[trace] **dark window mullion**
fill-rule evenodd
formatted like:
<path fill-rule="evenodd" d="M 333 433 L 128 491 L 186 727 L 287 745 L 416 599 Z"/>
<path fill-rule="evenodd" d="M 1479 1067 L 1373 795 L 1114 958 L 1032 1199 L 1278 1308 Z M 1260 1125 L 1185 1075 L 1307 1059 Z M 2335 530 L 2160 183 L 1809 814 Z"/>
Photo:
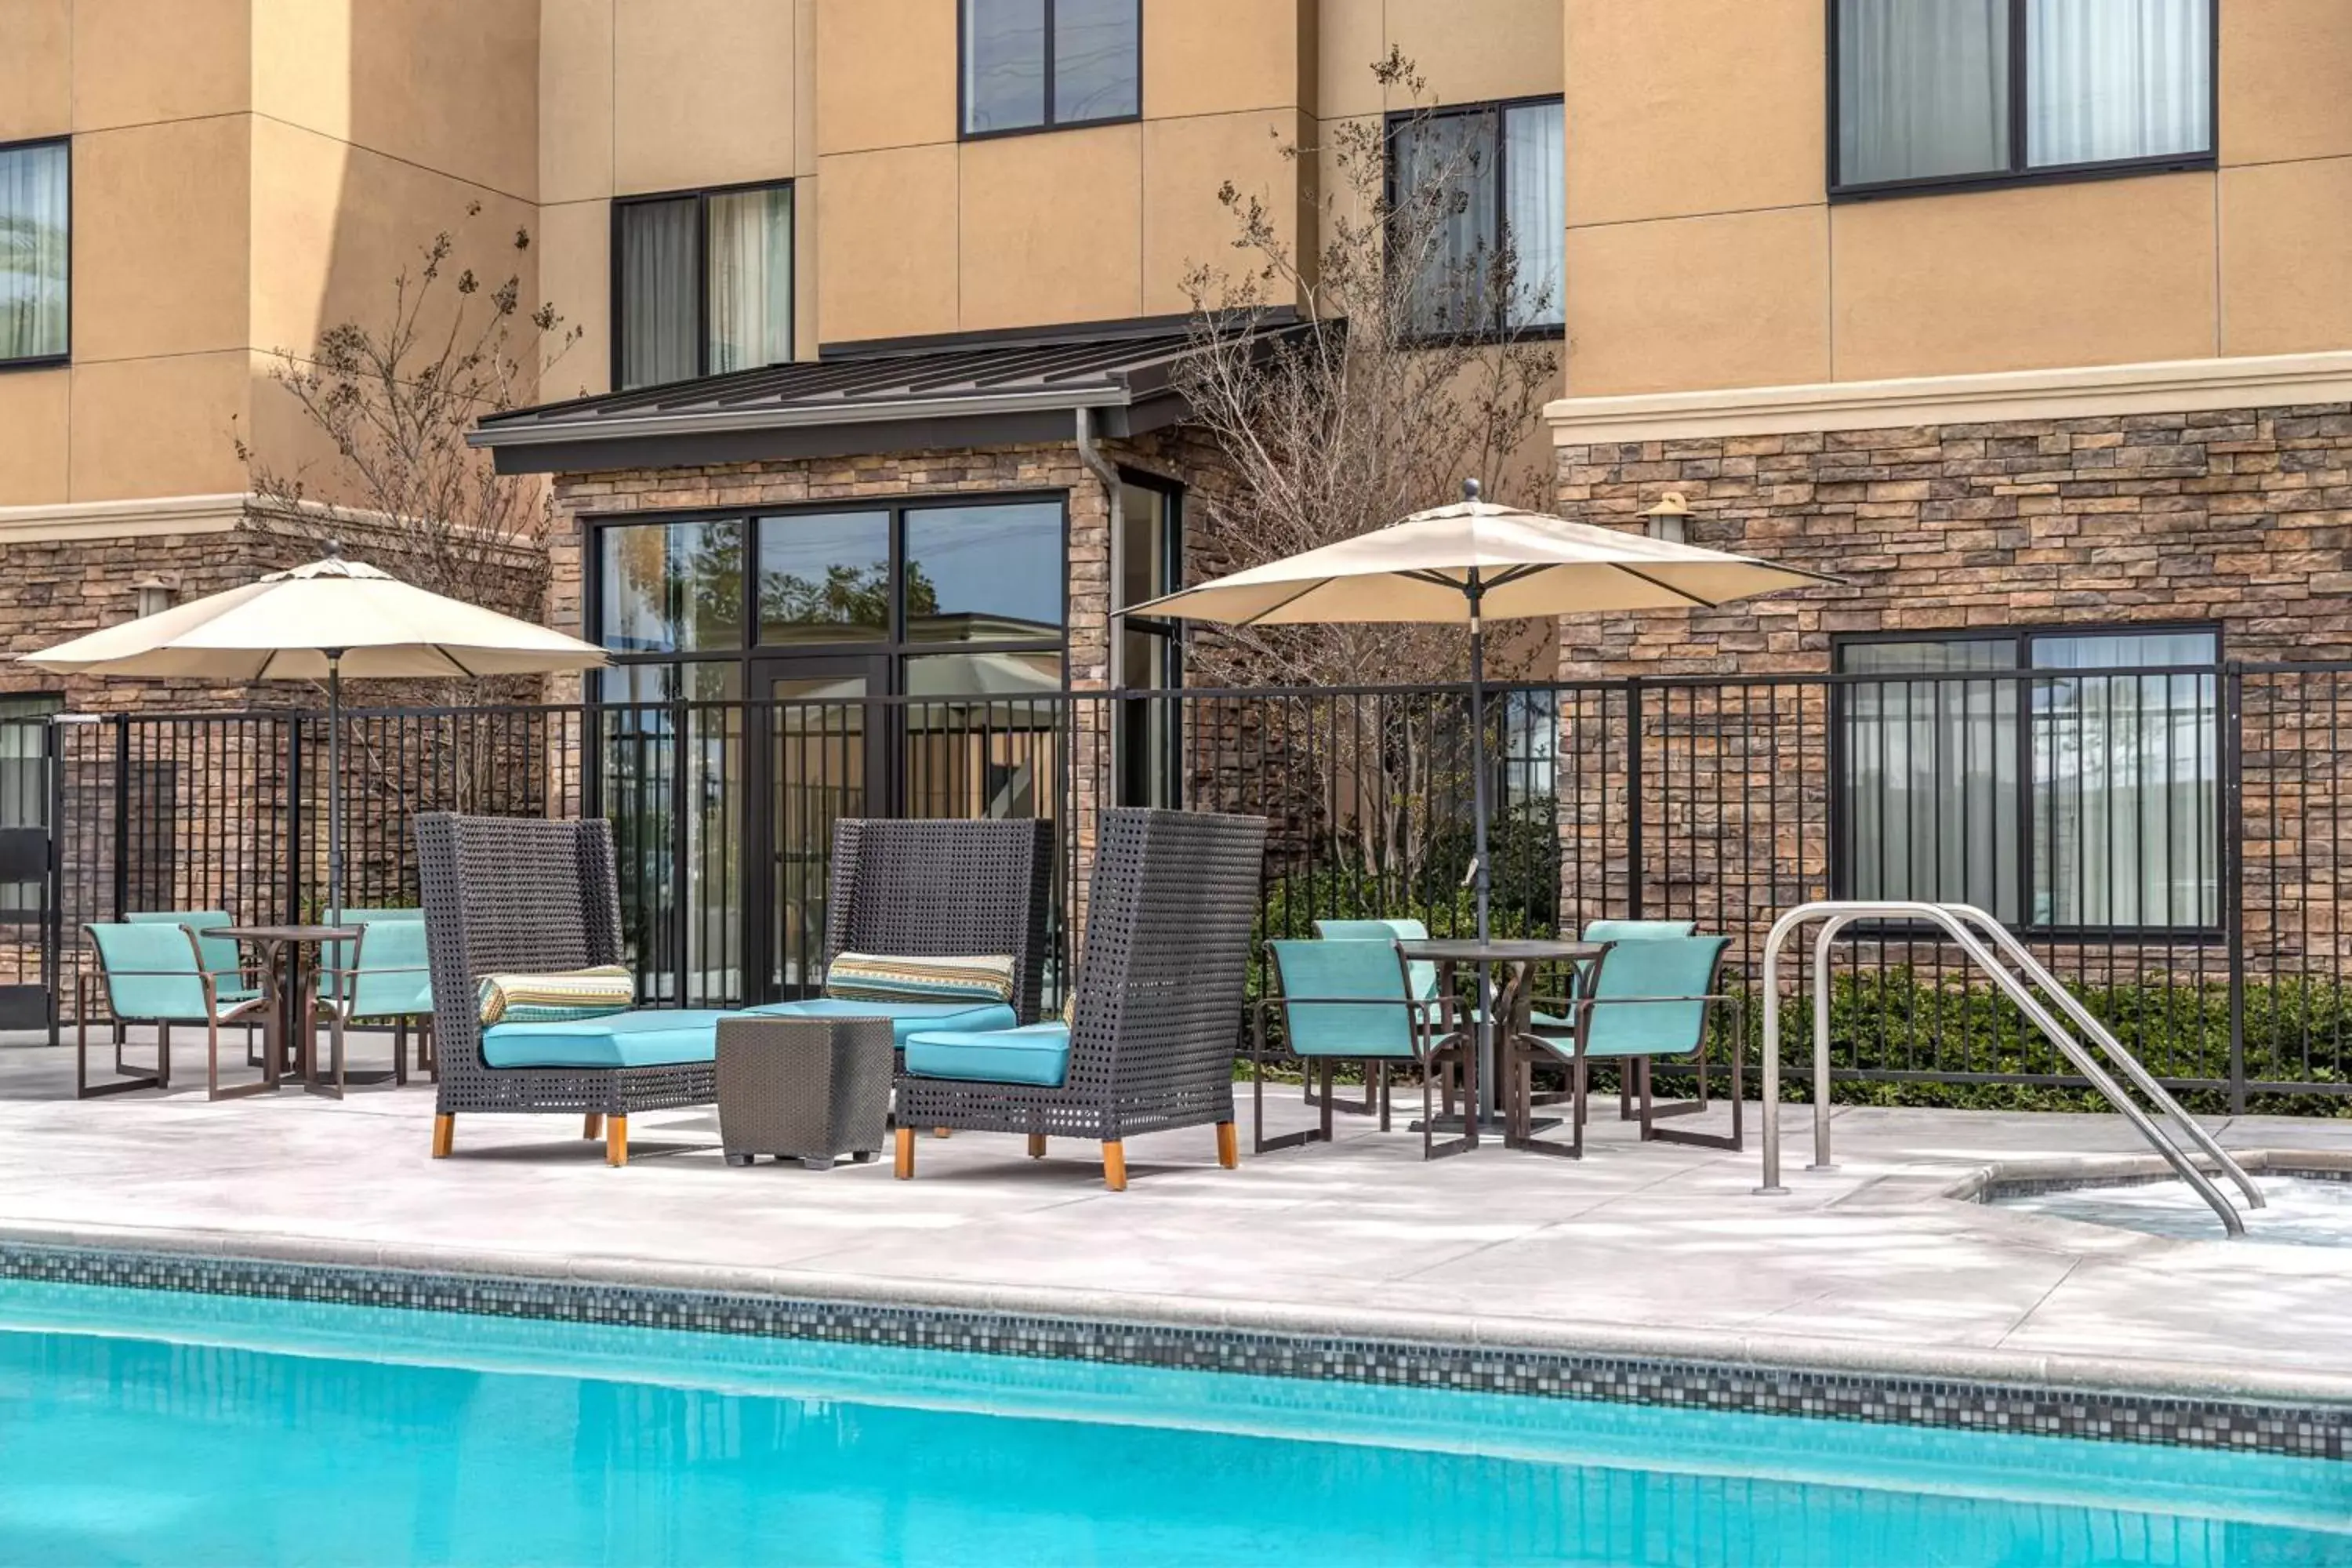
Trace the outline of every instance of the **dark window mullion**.
<path fill-rule="evenodd" d="M 2030 78 L 2028 0 L 2010 0 L 2009 12 L 2010 57 L 2008 63 L 2009 116 L 2008 172 L 2013 174 L 2027 173 L 2032 166 L 2028 144 Z"/>
<path fill-rule="evenodd" d="M 1055 72 L 1055 0 L 1040 0 L 1042 20 L 1041 59 L 1043 128 L 1048 130 L 1057 128 L 1059 121 Z"/>

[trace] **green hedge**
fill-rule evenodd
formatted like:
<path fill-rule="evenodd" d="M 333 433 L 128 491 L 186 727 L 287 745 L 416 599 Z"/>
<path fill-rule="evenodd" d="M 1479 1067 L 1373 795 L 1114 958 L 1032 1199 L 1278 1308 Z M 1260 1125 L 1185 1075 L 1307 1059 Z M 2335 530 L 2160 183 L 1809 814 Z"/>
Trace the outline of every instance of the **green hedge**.
<path fill-rule="evenodd" d="M 2092 1089 L 2040 1085 L 1854 1078 L 1856 1069 L 2062 1075 L 2067 1065 L 2015 1007 L 1981 982 L 1965 985 L 1958 974 L 1925 978 L 1906 965 L 1890 966 L 1832 977 L 1831 1029 L 1837 1103 L 2014 1110 L 2100 1110 L 2105 1102 Z M 2227 985 L 2184 981 L 2074 986 L 2074 994 L 2160 1078 L 2223 1079 L 2229 1070 L 2230 1003 Z M 2244 1001 L 2245 1069 L 2248 1079 L 2340 1084 L 2352 1052 L 2352 986 L 2326 979 L 2249 982 Z M 1259 913 L 1258 937 L 1311 936 L 1317 917 L 1368 918 L 1399 910 L 1393 889 L 1334 868 L 1276 879 Z M 1782 999 L 1782 1099 L 1801 1103 L 1811 1100 L 1812 999 L 1809 990 Z M 2352 1094 L 2304 1092 L 2249 1095 L 2251 1113 L 2352 1118 Z M 1409 905 L 1438 934 L 1467 934 L 1475 923 L 1470 890 L 1453 888 Z M 1496 936 L 1551 933 L 1549 913 L 1497 898 L 1489 922 Z M 1752 994 L 1745 1011 L 1745 1058 L 1751 1086 L 1761 1065 L 1761 1014 Z M 2183 1091 L 2183 1102 L 2200 1114 L 2228 1111 L 2226 1090 Z M 1720 1067 L 1730 1016 L 1719 1010 L 1714 1061 Z M 1252 974 L 1249 994 L 1255 1004 L 1265 977 Z M 1683 1092 L 1662 1069 L 1662 1091 Z M 1604 1068 L 1596 1081 L 1613 1089 L 1613 1079 Z"/>

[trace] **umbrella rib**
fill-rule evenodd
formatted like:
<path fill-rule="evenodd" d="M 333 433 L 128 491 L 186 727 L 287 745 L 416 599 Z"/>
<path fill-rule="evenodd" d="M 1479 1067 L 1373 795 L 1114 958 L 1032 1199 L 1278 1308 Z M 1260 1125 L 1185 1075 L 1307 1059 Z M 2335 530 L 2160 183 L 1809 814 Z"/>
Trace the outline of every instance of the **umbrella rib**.
<path fill-rule="evenodd" d="M 479 679 L 476 672 L 470 668 L 446 646 L 435 644 L 435 650 L 446 659 L 467 679 Z"/>
<path fill-rule="evenodd" d="M 1318 578 L 1310 582 L 1297 592 L 1234 624 L 1244 626 L 1255 626 L 1270 616 L 1327 585 L 1332 580 L 1328 578 Z"/>
<path fill-rule="evenodd" d="M 1721 602 L 1710 600 L 1689 593 L 1668 583 L 1620 563 L 1616 564 L 1616 570 L 1678 597 L 1697 607 L 1714 608 L 1720 607 Z"/>

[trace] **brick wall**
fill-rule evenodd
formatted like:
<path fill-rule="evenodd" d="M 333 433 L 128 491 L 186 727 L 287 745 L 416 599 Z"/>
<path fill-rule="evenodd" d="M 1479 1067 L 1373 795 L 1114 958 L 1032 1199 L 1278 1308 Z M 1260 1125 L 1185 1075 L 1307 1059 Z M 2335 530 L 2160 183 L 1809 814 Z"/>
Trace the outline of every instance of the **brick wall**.
<path fill-rule="evenodd" d="M 1822 682 L 1769 683 L 1769 677 L 1826 673 L 1837 634 L 2148 622 L 2218 623 L 2226 658 L 2259 662 L 2352 658 L 2352 405 L 2329 405 L 1571 447 L 1559 450 L 1559 506 L 1567 515 L 1633 528 L 1666 489 L 1690 500 L 1690 542 L 1837 574 L 1845 583 L 1711 610 L 1567 620 L 1559 661 L 1562 678 L 1709 675 L 1721 682 L 1644 689 L 1640 748 L 1645 798 L 1637 871 L 1624 801 L 1601 788 L 1631 766 L 1624 695 L 1596 693 L 1569 709 L 1563 734 L 1562 824 L 1570 919 L 1623 911 L 1637 874 L 1645 913 L 1687 915 L 1739 937 L 1748 954 L 1774 910 L 1831 893 L 1832 704 Z M 2326 673 L 2246 678 L 2242 798 L 2222 831 L 2235 829 L 2246 863 L 2245 936 L 2250 973 L 2334 975 L 2352 964 L 2352 921 L 2338 916 L 2336 868 L 2352 864 L 2352 749 L 2339 743 L 2352 703 L 2352 677 Z M 2053 949 L 2062 972 L 2114 981 L 2145 971 L 2211 984 L 2221 963 L 2217 947 L 2191 942 L 2148 949 Z"/>
<path fill-rule="evenodd" d="M 1560 643 L 1564 676 L 1823 670 L 1835 633 L 2180 620 L 2221 622 L 2228 656 L 2251 659 L 2344 658 L 2352 651 L 2352 405 L 2322 405 L 1566 447 L 1558 451 L 1559 502 L 1569 516 L 1633 526 L 1667 489 L 1691 500 L 1690 542 L 1837 574 L 1848 584 L 1718 610 L 1568 621 Z"/>

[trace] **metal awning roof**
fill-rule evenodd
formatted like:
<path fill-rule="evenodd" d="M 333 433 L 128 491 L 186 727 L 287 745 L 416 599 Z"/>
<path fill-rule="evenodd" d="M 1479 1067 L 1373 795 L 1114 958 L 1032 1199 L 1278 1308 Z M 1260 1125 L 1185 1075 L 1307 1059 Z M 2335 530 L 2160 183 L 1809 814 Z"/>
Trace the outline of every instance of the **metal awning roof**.
<path fill-rule="evenodd" d="M 678 466 L 1069 440 L 1077 408 L 1097 410 L 1097 431 L 1109 437 L 1142 433 L 1181 420 L 1186 406 L 1173 382 L 1175 366 L 1196 346 L 1185 328 L 1161 326 L 1118 335 L 983 342 L 964 338 L 831 350 L 816 360 L 551 404 L 486 417 L 467 439 L 492 451 L 500 473 L 549 472 Z M 1259 334 L 1269 346 L 1297 329 L 1270 322 Z"/>

